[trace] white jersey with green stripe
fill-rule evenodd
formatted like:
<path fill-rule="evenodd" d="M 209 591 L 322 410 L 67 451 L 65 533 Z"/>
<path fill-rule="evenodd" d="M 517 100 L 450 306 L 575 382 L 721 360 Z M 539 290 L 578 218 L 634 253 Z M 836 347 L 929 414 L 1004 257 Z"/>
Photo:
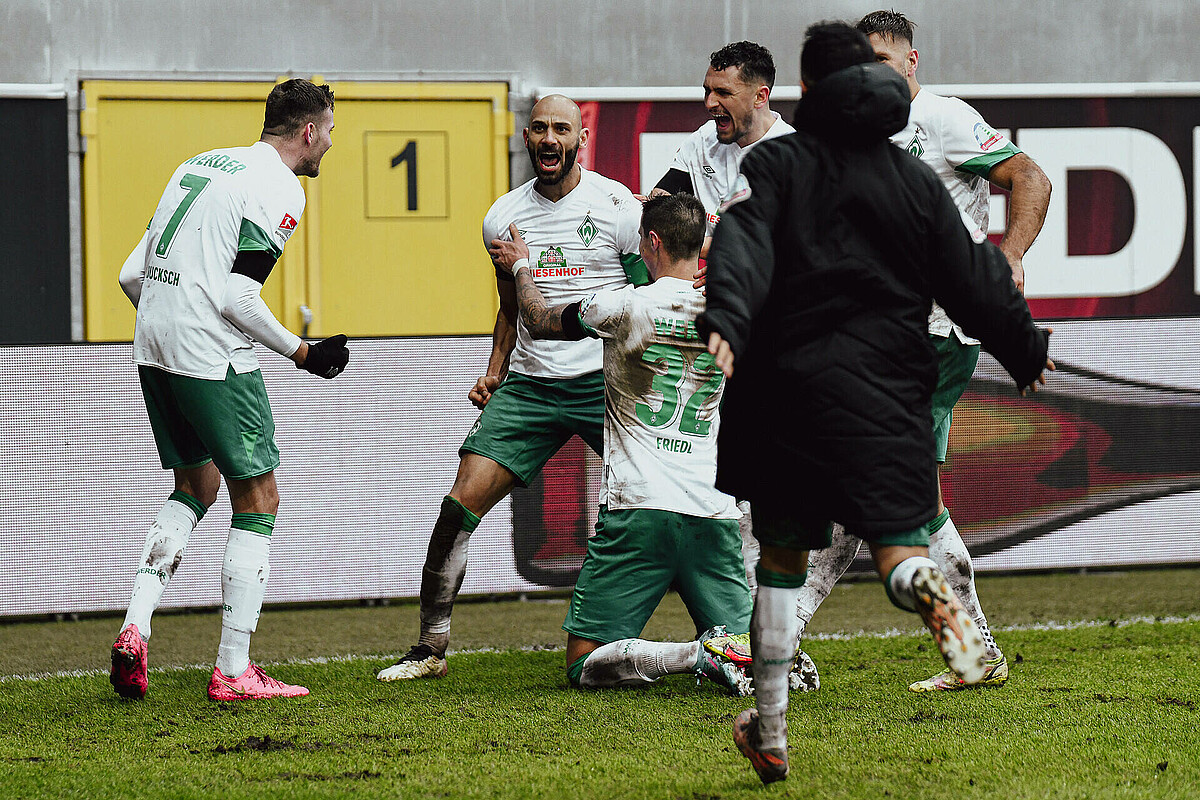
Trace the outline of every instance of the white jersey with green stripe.
<path fill-rule="evenodd" d="M 708 518 L 735 519 L 740 517 L 734 498 L 715 489 L 717 442 L 725 378 L 699 337 L 694 322 L 705 307 L 704 295 L 687 280 L 664 276 L 650 285 L 598 292 L 581 302 L 580 319 L 588 332 L 603 339 L 605 392 L 604 473 L 599 502 L 611 509 L 657 509 Z"/>
<path fill-rule="evenodd" d="M 774 123 L 761 138 L 744 147 L 735 142 L 727 144 L 720 142 L 717 138 L 715 122 L 710 120 L 684 139 L 669 168 L 688 173 L 696 196 L 704 206 L 708 217 L 706 235 L 712 236 L 719 217 L 718 210 L 730 197 L 734 185 L 740 173 L 740 165 L 747 152 L 762 142 L 795 132 L 794 128 L 782 119 L 778 113 L 773 112 Z"/>
<path fill-rule="evenodd" d="M 890 137 L 892 143 L 910 152 L 933 169 L 964 216 L 964 225 L 969 220 L 986 233 L 989 223 L 989 173 L 994 166 L 1021 152 L 1009 139 L 989 126 L 975 109 L 960 99 L 938 95 L 922 87 L 912 100 L 908 126 Z M 979 342 L 966 336 L 949 318 L 943 309 L 935 303 L 929 318 L 929 333 L 946 337 L 953 331 L 962 341 L 973 344 Z"/>
<path fill-rule="evenodd" d="M 485 248 L 495 239 L 510 240 L 509 225 L 515 223 L 530 252 L 529 261 L 531 275 L 550 306 L 577 301 L 596 291 L 649 280 L 639 254 L 641 205 L 625 186 L 594 172 L 582 170 L 580 183 L 556 203 L 549 200 L 535 190 L 535 179 L 497 198 L 483 221 L 483 237 Z M 532 377 L 563 379 L 576 377 L 602 369 L 602 346 L 594 340 L 569 341 L 534 339 L 519 318 L 515 348 L 510 359 L 510 371 Z"/>
<path fill-rule="evenodd" d="M 221 301 L 237 252 L 251 250 L 264 251 L 277 259 L 302 216 L 306 196 L 299 180 L 270 143 L 258 142 L 251 146 L 217 149 L 190 158 L 176 169 L 158 204 L 145 236 L 145 272 L 137 311 L 133 350 L 134 362 L 197 378 L 223 380 L 231 364 L 238 374 L 259 369 L 251 339 L 221 315 Z"/>

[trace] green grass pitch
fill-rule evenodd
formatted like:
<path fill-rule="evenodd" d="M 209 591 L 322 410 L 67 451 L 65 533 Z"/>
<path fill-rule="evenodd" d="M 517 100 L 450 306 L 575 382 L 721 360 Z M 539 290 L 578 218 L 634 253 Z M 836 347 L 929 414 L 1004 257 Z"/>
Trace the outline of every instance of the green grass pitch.
<path fill-rule="evenodd" d="M 155 618 L 150 695 L 142 702 L 121 701 L 107 684 L 106 658 L 119 619 L 0 625 L 0 798 L 83 797 L 275 798 L 715 798 L 782 797 L 859 798 L 1184 798 L 1200 796 L 1200 569 L 1158 571 L 982 578 L 979 590 L 1013 669 L 1006 687 L 933 696 L 910 694 L 903 687 L 941 666 L 930 638 L 916 632 L 916 619 L 890 609 L 877 582 L 841 585 L 819 613 L 806 647 L 821 669 L 821 690 L 792 696 L 789 716 L 792 774 L 786 782 L 764 788 L 730 741 L 731 720 L 753 700 L 734 699 L 685 677 L 668 678 L 647 689 L 582 692 L 567 687 L 561 641 L 562 600 L 458 604 L 455 645 L 477 651 L 453 654 L 445 679 L 381 685 L 372 676 L 416 632 L 414 605 L 265 611 L 252 653 L 282 679 L 311 687 L 308 699 L 217 705 L 203 695 L 220 625 L 216 614 L 161 614 Z M 686 639 L 691 627 L 677 599 L 669 598 L 646 631 L 650 637 Z"/>

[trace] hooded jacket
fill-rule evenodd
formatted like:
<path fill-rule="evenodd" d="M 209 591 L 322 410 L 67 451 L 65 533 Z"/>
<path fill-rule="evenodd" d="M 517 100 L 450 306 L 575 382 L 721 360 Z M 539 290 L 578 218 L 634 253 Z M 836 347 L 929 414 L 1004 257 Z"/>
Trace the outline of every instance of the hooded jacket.
<path fill-rule="evenodd" d="M 717 487 L 740 498 L 782 506 L 812 520 L 837 520 L 857 535 L 909 531 L 936 516 L 937 486 L 931 404 L 937 373 L 936 355 L 926 330 L 932 297 L 971 335 L 979 339 L 1022 387 L 1034 380 L 1046 363 L 1047 333 L 1036 328 L 1002 253 L 992 243 L 974 241 L 947 191 L 929 168 L 887 140 L 906 125 L 910 98 L 905 81 L 885 65 L 863 64 L 831 74 L 806 93 L 796 109 L 795 133 L 763 143 L 746 157 L 733 197 L 724 207 L 708 257 L 707 310 L 697 323 L 703 337 L 716 330 L 729 342 L 735 356 L 734 373 L 728 384 L 719 439 Z"/>

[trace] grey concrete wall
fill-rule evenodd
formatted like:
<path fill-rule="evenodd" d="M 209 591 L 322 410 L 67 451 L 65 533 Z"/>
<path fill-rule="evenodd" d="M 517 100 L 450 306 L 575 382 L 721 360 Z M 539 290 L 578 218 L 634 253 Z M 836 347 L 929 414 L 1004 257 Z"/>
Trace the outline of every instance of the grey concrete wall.
<path fill-rule="evenodd" d="M 799 3 L 794 0 L 615 0 L 443 0 L 439 2 L 396 0 L 233 2 L 229 0 L 0 0 L 0 83 L 64 83 L 79 75 L 91 77 L 149 73 L 171 76 L 321 74 L 327 77 L 518 77 L 518 93 L 539 86 L 695 85 L 701 80 L 707 53 L 730 40 L 755 39 L 776 54 L 780 84 L 796 84 L 798 44 L 806 25 L 822 18 L 855 18 L 880 6 L 880 0 Z M 910 0 L 896 5 L 918 23 L 917 48 L 922 56 L 920 77 L 926 83 L 1121 82 L 1200 80 L 1200 2 L 1189 0 Z"/>

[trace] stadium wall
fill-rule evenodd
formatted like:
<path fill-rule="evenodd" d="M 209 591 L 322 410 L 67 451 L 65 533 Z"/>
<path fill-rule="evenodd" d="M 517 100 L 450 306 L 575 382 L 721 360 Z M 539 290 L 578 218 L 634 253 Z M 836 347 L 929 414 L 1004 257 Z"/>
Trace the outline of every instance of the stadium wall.
<path fill-rule="evenodd" d="M 0 50 L 0 82 L 67 83 L 75 74 L 110 78 L 121 72 L 169 74 L 223 73 L 318 74 L 345 80 L 347 73 L 430 79 L 430 75 L 497 73 L 519 76 L 527 85 L 695 85 L 702 79 L 707 53 L 728 42 L 749 38 L 765 45 L 777 56 L 779 85 L 798 84 L 798 47 L 806 25 L 827 18 L 855 19 L 869 11 L 893 4 L 870 0 L 797 3 L 790 0 L 683 0 L 592 2 L 548 0 L 447 0 L 435 4 L 380 0 L 325 0 L 318 2 L 235 3 L 226 0 L 5 0 L 0 10 L 5 47 Z M 1195 79 L 1200 72 L 1200 19 L 1193 0 L 1061 0 L 1052 4 L 1006 0 L 913 0 L 896 6 L 916 22 L 922 81 L 933 83 L 1145 82 Z"/>

